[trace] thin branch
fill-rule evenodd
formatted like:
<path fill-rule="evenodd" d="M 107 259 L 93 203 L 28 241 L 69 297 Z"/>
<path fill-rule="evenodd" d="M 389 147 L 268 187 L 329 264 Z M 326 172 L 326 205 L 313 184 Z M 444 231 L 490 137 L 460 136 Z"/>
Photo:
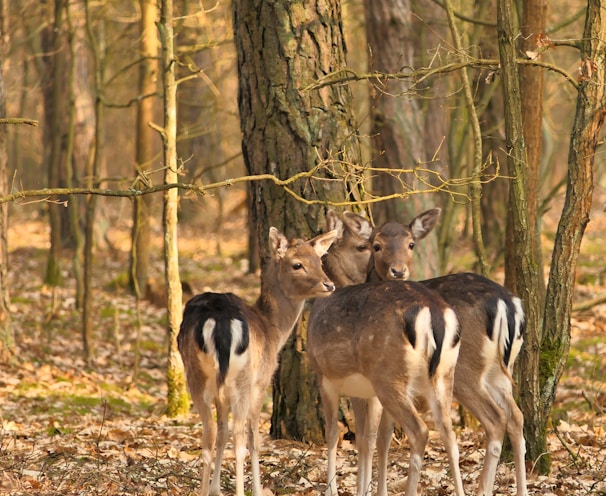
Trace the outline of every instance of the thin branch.
<path fill-rule="evenodd" d="M 237 184 L 259 181 L 269 181 L 284 188 L 286 192 L 302 203 L 309 205 L 321 204 L 337 207 L 346 207 L 371 204 L 393 199 L 410 197 L 412 195 L 428 193 L 445 192 L 458 201 L 469 202 L 469 197 L 464 193 L 456 191 L 451 187 L 478 182 L 486 183 L 504 177 L 499 174 L 487 174 L 472 178 L 460 178 L 446 181 L 438 172 L 421 167 L 406 169 L 393 169 L 368 167 L 336 161 L 328 161 L 317 165 L 308 171 L 304 171 L 283 180 L 271 174 L 262 174 L 237 177 L 202 185 L 188 183 L 152 184 L 147 175 L 139 180 L 135 180 L 130 188 L 114 190 L 106 188 L 85 187 L 81 188 L 47 188 L 35 190 L 26 190 L 0 196 L 0 204 L 22 200 L 28 198 L 41 198 L 41 201 L 51 201 L 51 197 L 75 195 L 96 195 L 110 197 L 134 198 L 175 188 L 191 193 L 202 196 L 215 189 L 230 187 Z M 367 195 L 366 199 L 347 201 L 326 201 L 305 198 L 288 186 L 300 180 L 331 181 L 357 181 L 362 184 L 370 176 L 388 173 L 401 181 L 402 192 L 384 196 Z M 405 183 L 401 176 L 413 173 L 427 188 L 416 191 Z M 322 177 L 317 175 L 320 170 L 324 171 L 328 177 Z M 137 184 L 144 184 L 145 188 L 137 188 Z M 433 177 L 433 182 L 428 179 Z"/>
<path fill-rule="evenodd" d="M 376 72 L 366 73 L 358 73 L 350 69 L 342 69 L 328 74 L 301 90 L 308 91 L 317 90 L 330 85 L 347 84 L 353 82 L 375 79 L 383 80 L 392 79 L 415 79 L 415 86 L 433 76 L 446 74 L 468 68 L 490 68 L 497 71 L 501 65 L 498 59 L 480 59 L 474 58 L 463 62 L 460 61 L 446 64 L 435 68 L 429 67 L 416 69 L 408 68 L 399 72 L 393 73 L 380 73 Z M 578 83 L 572 75 L 562 68 L 550 63 L 544 62 L 540 60 L 531 60 L 527 58 L 518 58 L 517 63 L 523 65 L 530 65 L 543 68 L 561 75 L 578 91 Z"/>
<path fill-rule="evenodd" d="M 30 125 L 35 127 L 39 125 L 39 121 L 34 119 L 24 118 L 3 118 L 1 119 L 0 120 L 0 124 L 11 124 L 15 125 L 20 124 L 25 124 Z"/>

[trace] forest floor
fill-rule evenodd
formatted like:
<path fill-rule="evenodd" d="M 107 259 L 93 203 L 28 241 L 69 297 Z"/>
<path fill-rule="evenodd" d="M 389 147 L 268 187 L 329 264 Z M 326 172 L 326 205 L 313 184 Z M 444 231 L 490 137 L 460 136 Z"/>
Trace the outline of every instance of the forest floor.
<path fill-rule="evenodd" d="M 201 425 L 195 412 L 177 419 L 165 416 L 166 311 L 144 300 L 138 307 L 122 283 L 128 264 L 127 240 L 130 231 L 126 222 L 114 224 L 108 234 L 114 249 L 96 253 L 94 308 L 96 360 L 90 368 L 83 363 L 79 312 L 75 310 L 71 254 L 66 253 L 63 262 L 64 288 L 51 289 L 43 284 L 48 238 L 46 223 L 35 221 L 13 223 L 9 238 L 12 314 L 19 350 L 18 364 L 0 367 L 0 495 L 151 495 L 194 494 L 199 485 Z M 606 304 L 573 314 L 571 358 L 559 388 L 548 439 L 553 471 L 547 477 L 533 474 L 529 463 L 529 492 L 533 495 L 606 495 Z M 219 256 L 216 237 L 202 240 L 199 230 L 183 226 L 180 235 L 182 277 L 192 282 L 198 292 L 208 289 L 237 292 L 252 302 L 258 287 L 258 276 L 246 274 L 241 220 L 226 224 Z M 271 403 L 263 416 L 262 484 L 276 494 L 321 495 L 325 486 L 326 448 L 268 438 Z M 575 302 L 606 294 L 606 248 L 603 242 L 606 231 L 606 214 L 596 211 L 588 229 L 581 259 Z M 425 495 L 445 495 L 453 492 L 444 451 L 437 433 L 432 430 L 420 484 Z M 483 453 L 483 434 L 478 427 L 457 427 L 462 471 L 467 494 L 476 489 Z M 389 472 L 390 494 L 402 494 L 408 463 L 407 442 L 392 442 Z M 355 494 L 356 463 L 355 446 L 345 441 L 339 451 L 339 485 L 343 496 Z M 512 463 L 500 463 L 494 493 L 515 495 L 515 479 Z M 233 451 L 227 450 L 222 483 L 224 494 L 233 494 L 235 476 Z M 162 280 L 161 235 L 154 242 L 154 270 Z M 140 356 L 136 367 L 135 349 Z"/>

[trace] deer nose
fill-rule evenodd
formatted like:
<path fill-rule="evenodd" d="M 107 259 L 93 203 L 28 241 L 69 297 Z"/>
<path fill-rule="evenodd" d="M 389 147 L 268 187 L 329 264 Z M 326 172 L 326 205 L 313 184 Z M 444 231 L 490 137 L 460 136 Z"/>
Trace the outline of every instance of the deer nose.
<path fill-rule="evenodd" d="M 335 284 L 332 282 L 324 282 L 323 284 L 326 291 L 329 292 L 333 292 L 335 289 Z"/>
<path fill-rule="evenodd" d="M 407 268 L 405 267 L 390 267 L 390 277 L 393 279 L 406 279 L 407 277 Z"/>

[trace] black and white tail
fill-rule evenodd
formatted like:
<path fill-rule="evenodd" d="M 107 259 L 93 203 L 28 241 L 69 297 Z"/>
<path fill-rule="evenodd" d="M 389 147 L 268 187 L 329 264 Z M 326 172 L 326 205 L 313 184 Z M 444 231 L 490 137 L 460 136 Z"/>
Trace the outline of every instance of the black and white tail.
<path fill-rule="evenodd" d="M 223 385 L 229 372 L 235 372 L 241 370 L 247 362 L 246 354 L 249 344 L 249 328 L 238 298 L 231 294 L 206 293 L 193 297 L 186 305 L 178 339 L 179 349 L 184 345 L 187 334 L 191 332 L 200 350 L 206 354 L 213 361 L 216 371 L 217 385 L 218 389 Z"/>

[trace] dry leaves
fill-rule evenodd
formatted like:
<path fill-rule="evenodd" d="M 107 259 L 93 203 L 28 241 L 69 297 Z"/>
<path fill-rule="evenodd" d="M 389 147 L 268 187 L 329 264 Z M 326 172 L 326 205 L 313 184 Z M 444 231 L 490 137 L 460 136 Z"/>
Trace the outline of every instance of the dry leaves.
<path fill-rule="evenodd" d="M 0 495 L 152 495 L 195 494 L 199 485 L 200 424 L 193 413 L 185 418 L 171 419 L 163 415 L 165 404 L 165 312 L 149 304 L 142 303 L 142 339 L 139 375 L 133 375 L 136 322 L 135 303 L 130 294 L 108 283 L 127 267 L 128 255 L 105 257 L 99 253 L 95 296 L 97 359 L 94 369 L 87 369 L 81 359 L 79 320 L 71 289 L 50 290 L 41 285 L 45 253 L 24 247 L 11 254 L 12 311 L 20 349 L 20 363 L 0 368 Z M 606 347 L 604 337 L 606 307 L 575 318 L 575 344 L 554 413 L 558 427 L 549 435 L 549 449 L 554 465 L 550 477 L 529 476 L 529 494 L 575 495 L 606 494 L 606 450 L 604 409 L 606 405 Z M 319 495 L 325 487 L 326 451 L 323 446 L 308 446 L 293 441 L 271 440 L 264 434 L 262 453 L 263 484 L 275 494 Z M 199 289 L 208 287 L 254 294 L 258 278 L 246 275 L 234 252 L 231 259 L 200 255 L 184 257 L 183 268 Z M 432 432 L 420 486 L 427 495 L 450 495 L 453 490 L 442 445 L 437 434 Z M 465 488 L 470 493 L 476 488 L 482 459 L 483 436 L 478 429 L 458 429 Z M 340 495 L 355 495 L 356 472 L 355 446 L 345 441 L 339 451 L 338 471 Z M 408 462 L 407 443 L 392 443 L 389 471 L 390 494 L 403 494 Z M 511 463 L 499 464 L 495 494 L 515 494 L 515 478 Z M 233 451 L 227 449 L 222 486 L 226 495 L 233 492 L 235 476 Z M 262 433 L 270 431 L 266 415 Z M 63 267 L 71 271 L 67 257 Z"/>

